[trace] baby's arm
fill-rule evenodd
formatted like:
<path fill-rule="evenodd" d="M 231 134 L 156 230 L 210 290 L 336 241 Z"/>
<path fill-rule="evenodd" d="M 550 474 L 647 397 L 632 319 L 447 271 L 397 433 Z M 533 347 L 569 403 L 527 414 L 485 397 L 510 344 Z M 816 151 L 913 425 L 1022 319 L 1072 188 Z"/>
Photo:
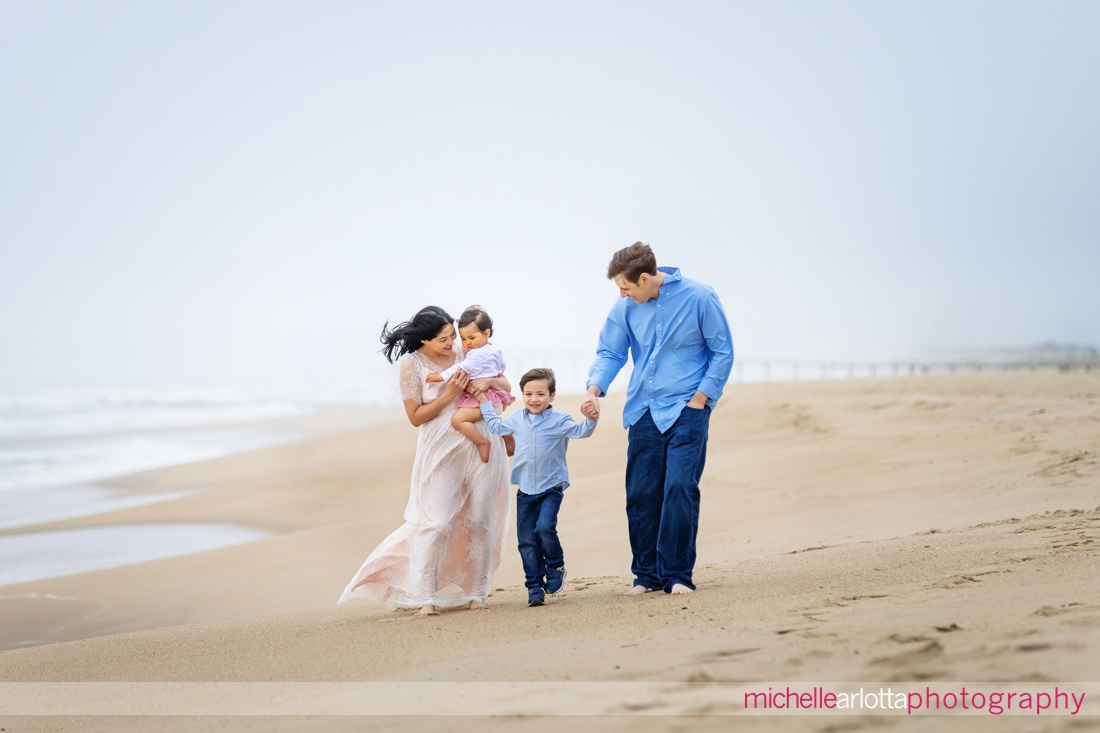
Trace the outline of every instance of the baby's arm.
<path fill-rule="evenodd" d="M 428 374 L 425 381 L 432 382 L 443 382 L 448 380 L 453 376 L 456 371 L 463 368 L 463 362 L 456 362 L 453 366 L 441 372 L 433 372 Z M 468 374 L 470 373 L 466 370 L 462 369 Z"/>
<path fill-rule="evenodd" d="M 456 367 L 460 366 L 473 379 L 494 377 L 503 371 L 498 364 L 495 358 L 493 349 L 486 347 L 472 349 L 466 353 L 464 359 Z"/>
<path fill-rule="evenodd" d="M 441 372 L 431 372 L 425 378 L 428 383 L 449 381 L 457 371 L 461 370 L 468 375 L 474 374 L 477 367 L 476 350 L 468 353 L 465 359 L 458 361 L 453 365 L 447 369 Z"/>

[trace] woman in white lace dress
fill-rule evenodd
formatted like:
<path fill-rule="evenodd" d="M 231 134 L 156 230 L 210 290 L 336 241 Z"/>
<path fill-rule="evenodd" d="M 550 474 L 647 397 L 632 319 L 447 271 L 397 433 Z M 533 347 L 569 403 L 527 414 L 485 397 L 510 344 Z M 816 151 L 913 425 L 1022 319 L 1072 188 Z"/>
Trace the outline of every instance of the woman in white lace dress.
<path fill-rule="evenodd" d="M 454 322 L 444 310 L 431 305 L 392 330 L 382 329 L 383 353 L 390 362 L 398 361 L 402 400 L 411 424 L 419 429 L 404 524 L 390 535 L 372 552 L 341 595 L 340 603 L 356 597 L 375 598 L 392 607 L 419 607 L 422 615 L 434 615 L 442 607 L 468 606 L 471 610 L 483 608 L 492 586 L 492 578 L 499 565 L 508 516 L 508 459 L 501 437 L 492 435 L 480 421 L 479 428 L 493 444 L 488 463 L 481 461 L 476 446 L 450 425 L 457 399 L 468 387 L 475 392 L 490 388 L 510 390 L 510 384 L 502 377 L 471 381 L 460 370 L 448 382 L 428 384 L 425 380 L 428 373 L 444 371 L 463 358 L 460 344 L 456 343 Z"/>

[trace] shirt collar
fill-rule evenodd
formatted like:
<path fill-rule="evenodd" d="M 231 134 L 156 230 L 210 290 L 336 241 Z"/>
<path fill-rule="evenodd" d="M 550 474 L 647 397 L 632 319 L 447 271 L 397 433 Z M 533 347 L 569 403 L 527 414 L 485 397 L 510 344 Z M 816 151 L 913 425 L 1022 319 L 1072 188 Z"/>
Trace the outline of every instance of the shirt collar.
<path fill-rule="evenodd" d="M 662 286 L 662 288 L 672 283 L 681 281 L 682 277 L 679 268 L 671 267 L 657 267 L 658 271 L 664 273 L 665 277 Z"/>

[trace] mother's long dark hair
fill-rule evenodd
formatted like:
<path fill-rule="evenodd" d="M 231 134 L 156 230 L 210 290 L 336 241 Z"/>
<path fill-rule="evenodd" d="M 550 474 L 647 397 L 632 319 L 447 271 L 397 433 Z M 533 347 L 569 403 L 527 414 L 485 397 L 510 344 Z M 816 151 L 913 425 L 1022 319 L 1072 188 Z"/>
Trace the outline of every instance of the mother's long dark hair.
<path fill-rule="evenodd" d="M 427 306 L 414 315 L 409 321 L 400 324 L 391 330 L 388 327 L 388 320 L 384 325 L 380 339 L 383 346 L 382 353 L 390 363 L 408 353 L 420 349 L 424 342 L 436 338 L 445 326 L 453 325 L 453 319 L 446 311 L 437 306 Z"/>

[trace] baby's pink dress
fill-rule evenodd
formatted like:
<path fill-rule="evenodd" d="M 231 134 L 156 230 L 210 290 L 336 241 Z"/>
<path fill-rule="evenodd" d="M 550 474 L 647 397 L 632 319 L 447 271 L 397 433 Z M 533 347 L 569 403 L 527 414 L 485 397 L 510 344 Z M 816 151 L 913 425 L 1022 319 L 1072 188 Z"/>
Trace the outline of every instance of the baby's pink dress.
<path fill-rule="evenodd" d="M 497 376 L 504 373 L 506 366 L 502 351 L 488 342 L 481 347 L 467 351 L 464 359 L 441 373 L 445 383 L 460 368 L 471 379 Z M 486 389 L 485 397 L 496 407 L 503 408 L 514 402 L 515 398 L 508 392 L 495 389 Z M 467 392 L 457 398 L 456 406 L 460 408 L 468 407 L 479 408 L 478 399 Z"/>

